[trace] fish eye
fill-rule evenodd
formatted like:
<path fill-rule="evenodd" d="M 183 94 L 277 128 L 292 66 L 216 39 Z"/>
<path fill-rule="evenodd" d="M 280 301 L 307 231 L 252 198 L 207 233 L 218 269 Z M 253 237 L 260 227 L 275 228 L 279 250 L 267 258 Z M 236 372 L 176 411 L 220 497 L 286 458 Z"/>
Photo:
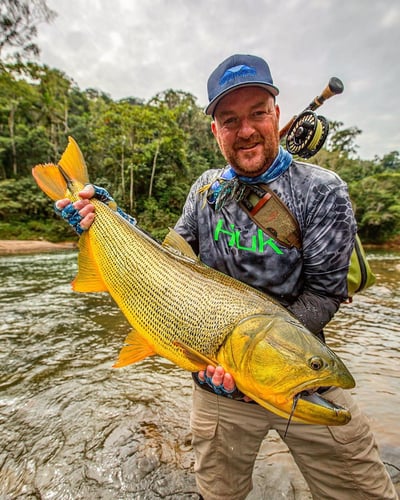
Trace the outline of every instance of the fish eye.
<path fill-rule="evenodd" d="M 323 368 L 324 364 L 323 360 L 319 357 L 315 356 L 309 359 L 309 364 L 310 368 L 316 371 L 321 370 L 319 369 Z"/>

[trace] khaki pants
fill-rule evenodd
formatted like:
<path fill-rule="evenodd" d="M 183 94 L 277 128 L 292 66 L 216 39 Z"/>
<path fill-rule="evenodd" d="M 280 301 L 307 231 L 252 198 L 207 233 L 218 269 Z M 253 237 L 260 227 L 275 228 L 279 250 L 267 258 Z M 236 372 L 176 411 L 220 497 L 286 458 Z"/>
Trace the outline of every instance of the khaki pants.
<path fill-rule="evenodd" d="M 325 395 L 331 400 L 350 409 L 352 416 L 350 423 L 344 426 L 330 427 L 295 423 L 291 422 L 286 438 L 283 437 L 288 422 L 256 404 L 249 404 L 213 394 L 202 389 L 195 384 L 191 420 L 193 443 L 196 458 L 195 471 L 198 488 L 205 500 L 244 500 L 252 488 L 252 471 L 259 448 L 264 438 L 270 429 L 275 429 L 285 441 L 310 488 L 313 498 L 323 500 L 350 500 L 367 499 L 392 500 L 398 498 L 389 476 L 379 456 L 375 441 L 366 418 L 362 414 L 348 392 L 337 388 L 330 389 Z"/>

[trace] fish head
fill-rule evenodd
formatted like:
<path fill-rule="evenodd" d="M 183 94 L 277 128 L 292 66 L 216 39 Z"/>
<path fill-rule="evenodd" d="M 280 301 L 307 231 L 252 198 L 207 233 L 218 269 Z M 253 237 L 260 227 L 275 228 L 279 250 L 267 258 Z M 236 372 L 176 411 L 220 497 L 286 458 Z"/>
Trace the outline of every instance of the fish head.
<path fill-rule="evenodd" d="M 305 423 L 312 423 L 324 425 L 343 425 L 351 419 L 350 411 L 321 397 L 316 391 L 319 387 L 334 386 L 347 389 L 355 386 L 354 379 L 340 358 L 322 342 L 293 318 L 286 316 L 261 314 L 248 317 L 240 321 L 226 340 L 218 355 L 218 360 L 225 369 L 232 374 L 239 389 L 261 405 L 281 416 L 289 418 L 294 407 L 293 420 Z"/>

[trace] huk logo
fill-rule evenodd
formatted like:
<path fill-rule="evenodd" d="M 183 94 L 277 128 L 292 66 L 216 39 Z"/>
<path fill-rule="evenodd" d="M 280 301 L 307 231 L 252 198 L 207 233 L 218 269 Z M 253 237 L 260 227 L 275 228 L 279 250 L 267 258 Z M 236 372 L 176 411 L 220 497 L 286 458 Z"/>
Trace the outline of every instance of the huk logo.
<path fill-rule="evenodd" d="M 240 230 L 235 230 L 234 224 L 230 224 L 231 230 L 224 229 L 223 226 L 224 223 L 222 219 L 220 219 L 217 224 L 214 234 L 214 240 L 218 241 L 221 235 L 228 235 L 229 237 L 228 245 L 231 247 L 235 247 L 240 250 L 244 250 L 252 252 L 257 252 L 262 253 L 266 246 L 270 246 L 277 254 L 282 255 L 283 251 L 277 246 L 272 238 L 265 240 L 264 237 L 265 236 L 262 230 L 258 229 L 256 234 L 251 237 L 251 246 L 242 245 L 240 240 L 241 238 Z"/>

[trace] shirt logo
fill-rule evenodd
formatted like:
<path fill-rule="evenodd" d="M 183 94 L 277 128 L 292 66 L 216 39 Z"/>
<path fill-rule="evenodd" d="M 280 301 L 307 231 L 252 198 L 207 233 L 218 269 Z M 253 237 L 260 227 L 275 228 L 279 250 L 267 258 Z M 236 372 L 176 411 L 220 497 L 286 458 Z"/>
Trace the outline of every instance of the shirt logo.
<path fill-rule="evenodd" d="M 218 241 L 221 235 L 225 235 L 229 236 L 228 247 L 235 247 L 240 250 L 244 250 L 252 252 L 257 252 L 262 253 L 267 245 L 270 247 L 279 255 L 283 255 L 283 251 L 276 245 L 273 238 L 269 238 L 265 241 L 265 236 L 262 230 L 258 229 L 256 234 L 251 237 L 251 246 L 246 246 L 241 244 L 241 234 L 240 230 L 235 230 L 234 224 L 230 224 L 230 229 L 224 229 L 224 222 L 222 218 L 218 222 L 214 232 L 214 240 Z"/>

